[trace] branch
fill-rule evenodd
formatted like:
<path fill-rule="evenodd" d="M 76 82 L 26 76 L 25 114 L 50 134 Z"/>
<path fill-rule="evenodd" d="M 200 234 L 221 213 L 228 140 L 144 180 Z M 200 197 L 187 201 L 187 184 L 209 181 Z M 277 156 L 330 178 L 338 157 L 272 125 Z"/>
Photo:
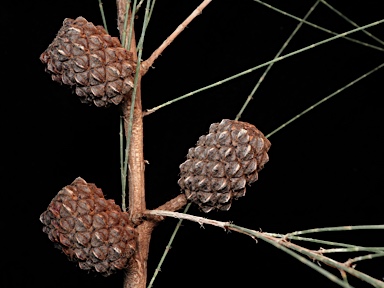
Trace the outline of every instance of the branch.
<path fill-rule="evenodd" d="M 334 12 L 345 20 L 351 24 L 356 27 L 360 27 L 356 23 L 347 17 L 324 0 L 320 0 L 320 1 Z M 363 34 L 364 33 L 381 44 L 382 45 L 384 45 L 384 41 L 383 41 L 372 34 L 368 31 L 366 30 L 362 30 Z"/>
<path fill-rule="evenodd" d="M 379 257 L 384 257 L 384 252 L 380 252 L 382 253 L 378 253 L 370 254 L 362 256 L 356 257 L 345 262 L 345 265 L 349 266 L 353 265 L 351 264 L 358 261 L 368 260 Z"/>
<path fill-rule="evenodd" d="M 300 19 L 300 18 L 288 13 L 273 6 L 263 2 L 259 0 L 252 0 L 267 7 L 277 12 L 294 19 L 298 21 L 301 21 L 306 24 L 315 28 L 323 31 L 330 34 L 337 35 L 339 34 L 337 33 L 332 31 L 312 23 L 305 20 Z M 344 37 L 347 35 L 342 35 L 343 38 L 352 42 L 354 42 L 362 45 L 368 47 L 381 51 L 384 51 L 383 47 L 380 47 L 354 39 L 349 37 Z M 364 30 L 364 27 L 363 29 L 360 30 Z"/>
<path fill-rule="evenodd" d="M 155 209 L 158 210 L 175 211 L 179 210 L 187 204 L 187 200 L 185 194 L 179 194 L 179 195 L 162 205 Z"/>
<path fill-rule="evenodd" d="M 355 247 L 362 248 L 367 248 L 366 252 L 367 251 L 379 252 L 382 251 L 384 252 L 384 247 L 365 247 L 359 246 L 343 243 L 331 241 L 329 241 L 317 239 L 305 237 L 295 236 L 291 236 L 287 234 L 269 233 L 263 233 L 266 235 L 286 240 L 289 239 L 299 241 L 303 241 L 321 244 L 324 244 L 330 246 L 342 247 L 351 248 L 357 248 Z"/>
<path fill-rule="evenodd" d="M 288 38 L 284 43 L 275 56 L 274 59 L 278 58 L 283 52 L 293 38 L 302 26 L 304 21 L 308 18 L 317 6 L 320 1 L 321 0 L 317 0 L 315 3 L 309 10 Z M 256 91 L 264 80 L 269 71 L 275 63 L 273 62 L 269 64 L 251 92 L 240 110 L 236 116 L 235 120 L 239 120 L 242 114 L 249 103 L 253 98 L 254 95 Z"/>
<path fill-rule="evenodd" d="M 180 218 L 174 230 L 162 256 L 154 273 L 148 286 L 148 288 L 151 288 L 157 276 L 159 271 L 161 271 L 161 267 L 168 253 L 171 248 L 171 246 L 178 231 L 181 226 L 183 220 L 181 219 Z M 191 201 L 185 208 L 183 213 L 187 213 L 188 210 L 191 204 Z"/>
<path fill-rule="evenodd" d="M 272 237 L 270 233 L 260 232 L 235 225 L 229 222 L 223 222 L 196 216 L 175 212 L 159 210 L 152 210 L 150 211 L 146 211 L 144 214 L 178 218 L 196 222 L 202 225 L 206 224 L 237 232 L 251 237 L 260 239 L 280 249 L 312 268 L 326 277 L 330 280 L 338 284 L 343 287 L 350 287 L 348 283 L 339 279 L 334 275 L 316 265 L 299 254 L 302 254 L 312 259 L 326 264 L 340 271 L 343 271 L 360 279 L 370 284 L 375 287 L 384 287 L 384 282 L 381 281 L 348 266 L 349 262 L 341 263 L 323 255 L 317 251 L 313 251 L 295 244 L 288 242 L 284 239 Z M 345 226 L 343 230 L 367 229 L 371 228 L 376 229 L 382 229 L 381 225 L 366 225 L 362 226 Z M 340 231 L 341 227 L 333 227 L 329 228 L 323 228 L 307 230 L 306 231 Z M 374 255 L 366 256 L 362 259 L 355 259 L 351 262 L 382 256 L 381 252 Z M 291 235 L 296 232 L 287 234 L 287 235 Z"/>
<path fill-rule="evenodd" d="M 289 242 L 283 242 L 285 247 L 292 249 L 309 257 L 314 260 L 325 263 L 331 267 L 335 268 L 339 270 L 342 270 L 354 276 L 359 279 L 368 283 L 375 287 L 379 287 L 384 288 L 384 282 L 383 282 L 368 275 L 357 270 L 347 266 L 345 263 L 341 263 L 330 258 L 319 254 L 315 252 L 294 244 Z"/>
<path fill-rule="evenodd" d="M 364 29 L 384 23 L 384 19 L 377 21 L 363 26 L 337 35 L 315 43 L 300 49 L 276 58 L 272 60 L 268 61 L 246 70 L 214 83 L 198 89 L 166 102 L 153 108 L 147 110 L 143 115 L 146 116 L 164 107 L 174 103 L 178 101 L 192 96 L 198 93 L 220 85 L 244 75 L 248 74 L 261 68 L 295 55 L 319 46 L 334 40 Z M 345 89 L 368 75 L 373 72 L 382 67 L 382 64 L 380 66 L 371 71 L 345 86 L 340 89 Z M 339 90 L 332 94 L 332 96 L 340 92 Z M 279 130 L 284 127 L 287 123 L 278 128 Z M 274 133 L 278 131 L 278 130 L 272 132 Z"/>
<path fill-rule="evenodd" d="M 366 73 L 357 78 L 346 85 L 327 96 L 323 98 L 314 104 L 284 123 L 264 137 L 268 138 L 291 123 L 310 111 L 319 105 L 330 99 L 344 90 L 350 87 L 374 72 L 383 67 L 384 67 L 384 63 L 382 63 L 382 64 L 378 66 Z M 300 235 L 298 234 L 291 234 L 294 235 Z"/>
<path fill-rule="evenodd" d="M 144 176 L 143 138 L 143 128 L 141 98 L 141 75 L 135 76 L 135 85 L 133 94 L 135 98 L 132 97 L 131 101 L 125 101 L 122 106 L 124 118 L 124 124 L 127 138 L 131 128 L 130 146 L 125 148 L 129 149 L 129 169 L 127 169 L 129 181 L 129 210 L 131 219 L 135 223 L 137 219 L 146 208 L 145 199 Z M 138 236 L 137 241 L 137 249 L 135 254 L 130 260 L 129 267 L 126 271 L 126 275 L 124 281 L 124 288 L 145 288 L 147 276 L 147 263 L 151 233 L 155 224 L 151 222 L 147 221 L 136 227 Z M 124 26 L 126 13 L 129 13 L 128 17 L 132 17 L 131 11 L 126 11 L 128 0 L 117 0 L 118 18 L 118 25 L 120 34 L 125 33 Z M 130 43 L 130 50 L 133 54 L 134 60 L 137 60 L 138 54 L 136 50 L 135 36 L 133 30 L 132 35 L 132 40 Z M 132 120 L 131 125 L 128 125 L 127 119 Z M 128 24 L 127 31 L 130 27 Z"/>
<path fill-rule="evenodd" d="M 166 211 L 173 212 L 178 210 L 185 206 L 187 204 L 187 200 L 185 194 L 179 194 L 179 195 L 160 206 L 154 210 L 151 211 Z M 145 213 L 148 221 L 149 220 L 156 222 L 159 222 L 164 220 L 163 216 L 156 215 L 152 213 L 146 213 L 151 210 L 147 210 Z"/>
<path fill-rule="evenodd" d="M 202 10 L 213 0 L 204 0 L 187 18 L 183 21 L 169 37 L 158 47 L 146 61 L 142 62 L 141 66 L 142 66 L 141 74 L 144 75 L 153 64 L 155 60 L 159 57 L 166 47 L 170 45 L 173 41 L 188 25 L 192 20 L 202 13 Z"/>
<path fill-rule="evenodd" d="M 103 1 L 99 0 L 99 8 L 101 15 L 103 23 L 104 29 L 106 30 L 107 34 L 109 34 L 106 21 L 105 15 L 102 2 Z"/>
<path fill-rule="evenodd" d="M 211 225 L 222 228 L 227 231 L 227 229 L 231 223 L 229 222 L 223 222 L 210 219 L 183 213 L 175 212 L 160 210 L 149 210 L 145 212 L 145 214 L 161 216 L 172 217 L 180 219 L 183 219 L 199 223 L 202 227 L 204 223 L 205 224 Z"/>
<path fill-rule="evenodd" d="M 327 232 L 342 231 L 359 230 L 363 230 L 384 229 L 384 224 L 379 224 L 381 225 L 365 225 L 345 226 L 330 227 L 322 228 L 317 228 L 299 231 L 291 232 L 293 233 L 288 233 L 287 236 L 288 237 L 296 235 L 300 235 L 312 233 Z"/>

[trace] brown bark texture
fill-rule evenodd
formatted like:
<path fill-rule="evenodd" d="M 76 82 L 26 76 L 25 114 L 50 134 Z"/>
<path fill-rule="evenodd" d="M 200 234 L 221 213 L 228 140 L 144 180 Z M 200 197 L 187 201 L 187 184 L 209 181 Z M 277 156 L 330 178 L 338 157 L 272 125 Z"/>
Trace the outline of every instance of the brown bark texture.
<path fill-rule="evenodd" d="M 134 105 L 133 115 L 132 132 L 130 140 L 128 170 L 129 206 L 129 211 L 131 219 L 136 226 L 136 231 L 138 235 L 137 242 L 137 249 L 134 255 L 130 260 L 130 264 L 126 272 L 126 276 L 124 282 L 124 288 L 145 288 L 147 279 L 147 264 L 151 234 L 154 228 L 158 222 L 165 218 L 160 216 L 150 217 L 146 213 L 144 172 L 145 164 L 143 153 L 143 117 L 141 97 L 141 78 L 145 73 L 139 73 L 138 84 L 134 103 L 129 100 L 122 103 L 125 133 L 128 133 L 131 105 Z M 164 210 L 175 211 L 181 209 L 187 202 L 185 195 L 181 194 L 158 208 Z M 118 27 L 121 35 L 123 35 L 124 29 L 124 21 L 127 4 L 127 0 L 116 0 L 118 12 Z M 137 58 L 136 43 L 134 29 L 130 47 L 134 60 L 139 62 Z M 126 35 L 128 34 L 130 19 L 132 16 L 131 11 L 129 11 Z"/>
<path fill-rule="evenodd" d="M 139 75 L 138 87 L 136 91 L 136 97 L 134 105 L 134 110 L 130 148 L 129 152 L 128 173 L 129 201 L 129 210 L 132 220 L 136 223 L 146 208 L 145 199 L 144 174 L 143 139 L 143 129 L 141 97 L 141 93 L 140 84 L 141 76 Z M 133 258 L 131 258 L 129 267 L 126 272 L 126 276 L 124 282 L 124 288 L 145 288 L 147 275 L 147 263 L 150 239 L 152 231 L 155 223 L 147 221 L 140 224 L 135 228 L 138 234 L 137 245 L 137 250 Z M 117 0 L 118 22 L 118 26 L 121 36 L 124 28 L 124 21 L 126 5 L 126 0 Z M 126 134 L 128 130 L 128 125 L 131 102 L 127 101 L 122 105 Z M 133 33 L 130 50 L 133 54 L 136 61 L 137 60 L 136 41 Z"/>

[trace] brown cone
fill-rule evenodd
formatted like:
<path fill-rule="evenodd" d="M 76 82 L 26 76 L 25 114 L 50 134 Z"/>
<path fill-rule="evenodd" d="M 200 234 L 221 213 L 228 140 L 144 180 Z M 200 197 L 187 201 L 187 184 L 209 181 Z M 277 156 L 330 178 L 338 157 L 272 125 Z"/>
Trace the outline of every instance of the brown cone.
<path fill-rule="evenodd" d="M 134 254 L 136 247 L 136 235 L 132 223 L 130 222 L 128 213 L 122 212 L 119 206 L 115 204 L 113 200 L 106 200 L 103 195 L 102 191 L 93 184 L 87 182 L 79 177 L 74 180 L 73 183 L 61 189 L 51 202 L 46 211 L 41 214 L 40 221 L 44 224 L 43 231 L 48 234 L 49 239 L 73 261 L 76 261 L 81 269 L 95 271 L 107 276 L 116 271 L 127 267 L 129 258 Z"/>
<path fill-rule="evenodd" d="M 197 204 L 206 213 L 214 209 L 217 209 L 225 211 L 230 209 L 232 200 L 244 196 L 246 191 L 246 184 L 250 184 L 254 182 L 258 179 L 258 173 L 269 160 L 267 153 L 271 145 L 270 141 L 254 126 L 245 122 L 224 119 L 219 123 L 215 123 L 210 126 L 209 134 L 201 136 L 198 141 L 195 148 L 190 148 L 185 162 L 180 165 L 180 178 L 178 183 L 185 194 L 187 199 Z"/>
<path fill-rule="evenodd" d="M 132 58 L 132 53 L 121 47 L 119 40 L 115 37 L 110 37 L 102 26 L 95 26 L 82 17 L 79 17 L 74 20 L 66 18 L 56 37 L 46 50 L 41 54 L 40 59 L 46 66 L 46 71 L 51 74 L 54 81 L 71 86 L 75 92 L 80 98 L 81 102 L 95 105 L 98 107 L 105 107 L 111 104 L 117 105 L 130 96 L 133 85 L 135 68 L 135 64 Z"/>

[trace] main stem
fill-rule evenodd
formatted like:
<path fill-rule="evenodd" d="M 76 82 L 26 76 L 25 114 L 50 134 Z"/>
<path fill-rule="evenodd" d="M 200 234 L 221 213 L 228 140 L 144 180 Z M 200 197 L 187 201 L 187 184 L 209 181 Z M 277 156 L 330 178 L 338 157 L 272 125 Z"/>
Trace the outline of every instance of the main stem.
<path fill-rule="evenodd" d="M 140 219 L 146 209 L 145 197 L 144 176 L 143 137 L 143 129 L 141 95 L 141 76 L 139 75 L 138 87 L 136 91 L 136 99 L 134 105 L 134 110 L 129 153 L 128 170 L 129 206 L 129 211 L 132 221 L 137 225 L 136 229 L 138 237 L 137 242 L 137 249 L 135 255 L 130 260 L 130 265 L 126 272 L 126 276 L 124 282 L 124 288 L 145 288 L 147 276 L 147 263 L 151 233 L 154 227 L 154 222 L 148 221 L 140 223 Z M 124 30 L 124 23 L 126 0 L 117 0 L 118 18 L 118 25 L 121 36 Z M 131 101 L 125 101 L 122 106 L 124 118 L 124 123 L 126 134 L 128 130 L 128 122 L 131 104 Z M 130 49 L 137 61 L 136 41 L 133 33 Z"/>
<path fill-rule="evenodd" d="M 136 97 L 132 127 L 131 141 L 129 154 L 128 171 L 129 203 L 129 212 L 134 223 L 139 224 L 136 228 L 136 231 L 138 235 L 137 242 L 137 249 L 135 254 L 130 263 L 124 282 L 124 288 L 146 288 L 147 272 L 147 263 L 151 234 L 154 227 L 154 222 L 147 221 L 140 223 L 140 219 L 146 208 L 145 200 L 144 177 L 143 139 L 143 126 L 142 117 L 140 81 L 139 82 Z M 129 119 L 130 104 L 128 103 L 123 106 L 124 116 L 124 120 Z M 125 131 L 128 131 L 127 122 L 126 120 Z"/>

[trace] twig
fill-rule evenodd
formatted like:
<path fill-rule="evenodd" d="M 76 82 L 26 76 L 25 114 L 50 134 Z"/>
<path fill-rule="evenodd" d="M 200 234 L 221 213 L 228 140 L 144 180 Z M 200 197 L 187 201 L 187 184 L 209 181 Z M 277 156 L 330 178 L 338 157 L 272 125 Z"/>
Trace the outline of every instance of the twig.
<path fill-rule="evenodd" d="M 158 274 L 161 270 L 161 267 L 170 249 L 176 235 L 183 221 L 184 220 L 180 219 L 179 220 L 171 236 L 163 254 L 153 275 L 147 288 L 151 288 Z M 185 214 L 188 210 L 191 204 L 190 202 L 185 208 L 183 213 Z"/>
<path fill-rule="evenodd" d="M 130 6 L 131 0 L 126 0 L 125 9 L 124 19 L 123 30 L 121 33 L 121 41 L 122 47 L 127 48 L 125 49 L 130 50 L 130 45 L 128 45 L 126 40 L 128 21 L 130 10 Z M 129 38 L 133 37 L 132 36 L 133 27 L 133 23 L 131 22 L 128 30 Z"/>
<path fill-rule="evenodd" d="M 170 45 L 173 40 L 185 29 L 192 20 L 202 13 L 202 10 L 213 0 L 204 0 L 187 18 L 183 21 L 169 37 L 154 51 L 150 57 L 141 64 L 143 69 L 142 70 L 142 75 L 144 75 L 153 64 L 155 60 L 159 57 L 166 47 Z"/>
<path fill-rule="evenodd" d="M 166 211 L 162 210 L 149 210 L 144 213 L 146 214 L 153 215 L 170 217 L 187 220 L 199 223 L 202 227 L 204 223 L 205 224 L 211 225 L 222 228 L 227 231 L 227 227 L 232 223 L 228 222 L 223 222 L 210 219 L 197 216 L 194 216 L 189 214 L 185 214 L 177 212 Z"/>
<path fill-rule="evenodd" d="M 378 253 L 370 254 L 362 256 L 356 257 L 345 262 L 345 265 L 350 266 L 351 266 L 351 264 L 359 261 L 368 260 L 379 257 L 384 257 L 384 252 L 380 253 Z"/>
<path fill-rule="evenodd" d="M 351 287 L 349 284 L 347 275 L 345 271 L 341 270 L 339 270 L 340 273 L 343 280 L 347 286 L 347 287 Z"/>
<path fill-rule="evenodd" d="M 367 251 L 376 252 L 374 251 L 379 252 L 379 251 L 384 253 L 384 247 L 366 247 L 354 246 L 356 247 L 344 248 L 339 248 L 321 249 L 320 248 L 319 253 L 323 254 L 330 253 L 337 253 L 356 252 Z"/>
<path fill-rule="evenodd" d="M 306 109 L 289 120 L 265 136 L 268 138 L 274 134 L 302 116 L 313 109 L 314 108 L 338 94 L 366 77 L 384 66 L 384 63 L 361 76 L 344 86 L 328 96 L 322 99 L 313 105 Z M 293 234 L 296 235 L 300 235 L 298 234 Z"/>
<path fill-rule="evenodd" d="M 376 279 L 366 274 L 352 268 L 348 267 L 343 263 L 338 262 L 332 259 L 297 245 L 286 241 L 281 241 L 281 239 L 278 239 L 276 244 L 276 239 L 270 238 L 260 232 L 237 226 L 231 223 L 228 229 L 231 230 L 235 230 L 231 228 L 236 228 L 239 230 L 244 232 L 244 234 L 249 234 L 268 242 L 281 249 L 279 245 L 296 251 L 307 256 L 312 259 L 322 262 L 328 265 L 337 269 L 342 270 L 376 287 L 384 288 L 384 282 Z M 341 281 L 341 286 L 346 287 L 345 282 Z M 327 229 L 329 228 L 318 228 L 316 229 L 310 229 L 312 230 Z M 367 225 L 364 227 L 373 226 L 377 226 L 375 225 Z M 331 229 L 336 227 L 330 227 Z M 353 227 L 352 225 L 348 227 Z"/>
<path fill-rule="evenodd" d="M 104 28 L 108 34 L 108 32 L 107 25 L 104 12 L 103 5 L 101 0 L 99 0 L 99 7 L 102 18 Z"/>
<path fill-rule="evenodd" d="M 277 58 L 256 66 L 214 83 L 191 92 L 166 102 L 160 105 L 148 110 L 144 114 L 145 116 L 150 114 L 164 107 L 174 103 L 178 101 L 194 95 L 198 93 L 220 85 L 224 83 L 250 73 L 268 65 L 282 60 L 300 53 L 311 49 L 334 40 L 356 32 L 366 28 L 378 25 L 384 23 L 384 19 L 377 21 L 346 32 L 337 35 L 315 43 Z"/>
<path fill-rule="evenodd" d="M 156 210 L 177 211 L 186 205 L 187 204 L 187 200 L 185 194 L 179 194 L 178 196 L 168 201 L 164 204 L 155 209 Z"/>
<path fill-rule="evenodd" d="M 280 234 L 276 233 L 268 233 L 266 232 L 263 234 L 278 238 L 283 238 L 284 240 L 288 239 L 292 240 L 309 242 L 321 244 L 330 246 L 334 246 L 350 248 L 356 249 L 354 248 L 364 249 L 364 251 L 379 252 L 384 251 L 384 247 L 366 247 L 343 243 L 331 241 L 329 241 L 317 239 L 305 237 L 296 236 Z"/>
<path fill-rule="evenodd" d="M 272 238 L 266 237 L 262 233 L 253 230 L 245 229 L 242 227 L 231 227 L 235 225 L 231 225 L 230 230 L 238 232 L 252 237 L 256 237 L 270 244 L 283 251 L 289 255 L 295 258 L 304 264 L 308 266 L 321 274 L 327 278 L 331 281 L 336 283 L 342 287 L 346 287 L 347 288 L 352 287 L 341 280 L 331 273 L 305 258 L 284 246 L 283 244 L 287 244 L 287 242 L 279 242 Z"/>
<path fill-rule="evenodd" d="M 332 6 L 324 0 L 320 0 L 320 1 L 334 12 L 351 24 L 356 27 L 359 27 L 359 25 L 350 19 Z M 382 45 L 384 45 L 384 41 L 383 41 L 364 29 L 364 30 L 361 31 L 364 33 L 381 44 Z"/>
<path fill-rule="evenodd" d="M 311 251 L 301 247 L 288 242 L 286 244 L 287 247 L 304 254 L 313 259 L 324 263 L 330 266 L 344 271 L 374 286 L 374 287 L 378 287 L 383 288 L 384 286 L 384 282 L 381 281 L 370 276 L 355 269 L 348 267 L 344 264 L 336 261 L 332 259 L 325 256 L 316 254 Z"/>
<path fill-rule="evenodd" d="M 148 21 L 151 19 L 152 13 L 154 9 L 154 6 L 156 2 L 156 0 L 153 0 L 152 2 L 152 6 L 151 6 L 149 15 L 148 19 L 150 19 Z"/>
<path fill-rule="evenodd" d="M 120 117 L 119 133 L 120 151 L 120 171 L 121 179 L 122 199 L 122 209 L 125 213 L 126 209 L 126 176 L 124 160 L 124 138 L 123 134 L 124 128 L 124 119 L 123 115 L 121 116 Z"/>
<path fill-rule="evenodd" d="M 232 224 L 229 222 L 222 222 L 201 217 L 174 212 L 154 210 L 146 211 L 145 214 L 172 217 L 196 222 L 201 225 L 206 224 L 237 232 L 260 239 L 280 249 L 327 277 L 327 278 L 343 287 L 350 287 L 350 285 L 336 277 L 332 274 L 311 262 L 293 251 L 296 251 L 307 256 L 312 259 L 322 262 L 335 268 L 348 273 L 376 287 L 384 287 L 384 283 L 364 273 L 349 267 L 344 264 L 310 250 L 292 243 L 275 238 L 264 233 L 242 227 Z M 311 229 L 312 230 L 320 230 L 329 229 L 333 230 L 336 227 Z M 377 228 L 377 225 L 366 225 L 365 228 L 372 227 Z M 358 226 L 348 226 L 351 227 L 360 227 Z"/>
<path fill-rule="evenodd" d="M 122 109 L 122 123 L 125 129 L 126 142 L 125 151 L 122 145 L 123 145 L 123 141 L 120 137 L 120 150 L 122 149 L 124 150 L 124 157 L 120 156 L 121 165 L 121 177 L 122 199 L 122 210 L 126 212 L 126 194 L 128 166 L 129 154 L 130 140 L 132 131 L 129 131 L 130 127 L 132 127 L 132 123 L 128 124 L 130 123 L 126 120 L 128 113 L 129 109 L 128 106 Z M 124 6 L 118 4 L 119 10 L 119 17 L 124 19 L 119 21 L 124 24 L 118 26 L 120 30 L 122 46 L 126 49 L 132 52 L 134 57 L 137 58 L 137 54 L 135 45 L 131 45 L 132 41 L 132 38 L 134 38 L 133 29 L 133 22 L 130 22 L 130 26 L 128 26 L 128 21 L 130 14 L 130 6 L 131 0 L 125 0 Z M 139 81 L 139 75 L 135 73 L 134 83 L 134 92 L 136 97 L 137 92 L 137 88 Z M 135 96 L 132 102 L 130 107 L 134 107 L 135 101 Z M 128 41 L 126 36 L 128 31 L 129 37 Z M 125 10 L 120 9 L 124 7 Z M 131 46 L 128 46 L 127 41 L 129 44 Z M 124 14 L 124 17 L 120 16 Z M 122 151 L 120 151 L 121 155 Z"/>
<path fill-rule="evenodd" d="M 179 210 L 186 205 L 189 207 L 191 205 L 187 205 L 187 200 L 185 194 L 179 194 L 178 196 L 168 201 L 164 204 L 153 210 L 162 210 L 169 211 L 173 212 Z M 148 220 L 156 222 L 159 222 L 164 220 L 164 216 L 148 215 L 149 214 L 145 215 Z M 182 213 L 187 213 L 188 209 L 187 210 Z"/>
<path fill-rule="evenodd" d="M 137 0 L 134 0 L 132 8 L 131 12 L 130 24 L 129 27 L 129 31 L 126 47 L 131 47 L 132 36 L 134 32 L 134 21 L 135 17 L 134 16 L 134 12 L 132 12 L 133 11 L 137 10 L 136 9 Z M 138 63 L 140 63 L 140 58 L 138 58 Z M 146 20 L 147 19 L 144 19 L 144 23 Z M 126 29 L 123 30 L 126 31 Z"/>
<path fill-rule="evenodd" d="M 274 59 L 278 58 L 285 49 L 294 36 L 296 34 L 303 24 L 303 20 L 304 22 L 314 10 L 318 4 L 319 4 L 320 0 L 317 0 L 315 3 L 309 10 L 288 38 L 275 56 Z M 235 119 L 235 120 L 239 120 L 243 112 L 248 104 L 251 100 L 256 91 L 259 87 L 261 83 L 265 78 L 267 74 L 274 64 L 274 62 L 268 65 L 266 69 L 262 75 L 259 79 L 249 96 L 247 98 L 244 104 L 238 113 Z"/>
<path fill-rule="evenodd" d="M 141 66 L 137 64 L 136 68 L 134 82 L 133 91 L 131 97 L 131 103 L 128 121 L 125 118 L 124 120 L 128 122 L 126 127 L 128 127 L 126 138 L 126 155 L 124 164 L 124 174 L 126 175 L 127 173 L 129 157 L 130 140 L 132 132 L 132 126 L 134 114 L 135 104 L 137 89 L 139 84 L 140 76 L 140 70 Z M 139 40 L 138 47 L 137 46 L 138 55 L 137 53 L 138 62 L 140 62 L 141 57 L 143 48 L 143 44 L 145 35 L 146 27 L 147 27 L 146 18 L 144 18 L 144 23 L 141 36 Z M 134 2 L 134 8 L 136 4 L 136 0 Z M 148 15 L 146 12 L 145 16 L 148 17 Z M 132 15 L 131 18 L 135 18 Z M 147 3 L 149 2 L 148 0 Z"/>
<path fill-rule="evenodd" d="M 301 21 L 302 19 L 279 9 L 273 6 L 263 2 L 259 0 L 253 0 L 256 2 L 284 15 L 294 19 L 298 21 Z M 346 35 L 342 36 L 342 37 L 347 40 L 360 44 L 364 46 L 372 48 L 380 51 L 384 51 L 384 48 L 369 44 L 352 38 L 346 37 L 343 36 L 347 36 Z M 311 26 L 318 29 L 333 35 L 338 35 L 338 33 L 332 31 L 312 23 L 307 21 L 302 21 L 302 22 Z M 366 28 L 364 28 L 360 30 L 364 30 Z"/>
<path fill-rule="evenodd" d="M 334 227 L 318 228 L 305 230 L 292 232 L 287 234 L 287 237 L 290 236 L 307 234 L 312 233 L 336 231 L 342 231 L 359 230 L 363 230 L 384 229 L 384 225 L 357 225 L 355 226 L 340 226 Z M 381 65 L 384 66 L 384 64 Z"/>
<path fill-rule="evenodd" d="M 140 0 L 140 2 L 138 3 L 136 8 L 134 14 L 137 14 L 144 1 L 145 0 Z"/>

